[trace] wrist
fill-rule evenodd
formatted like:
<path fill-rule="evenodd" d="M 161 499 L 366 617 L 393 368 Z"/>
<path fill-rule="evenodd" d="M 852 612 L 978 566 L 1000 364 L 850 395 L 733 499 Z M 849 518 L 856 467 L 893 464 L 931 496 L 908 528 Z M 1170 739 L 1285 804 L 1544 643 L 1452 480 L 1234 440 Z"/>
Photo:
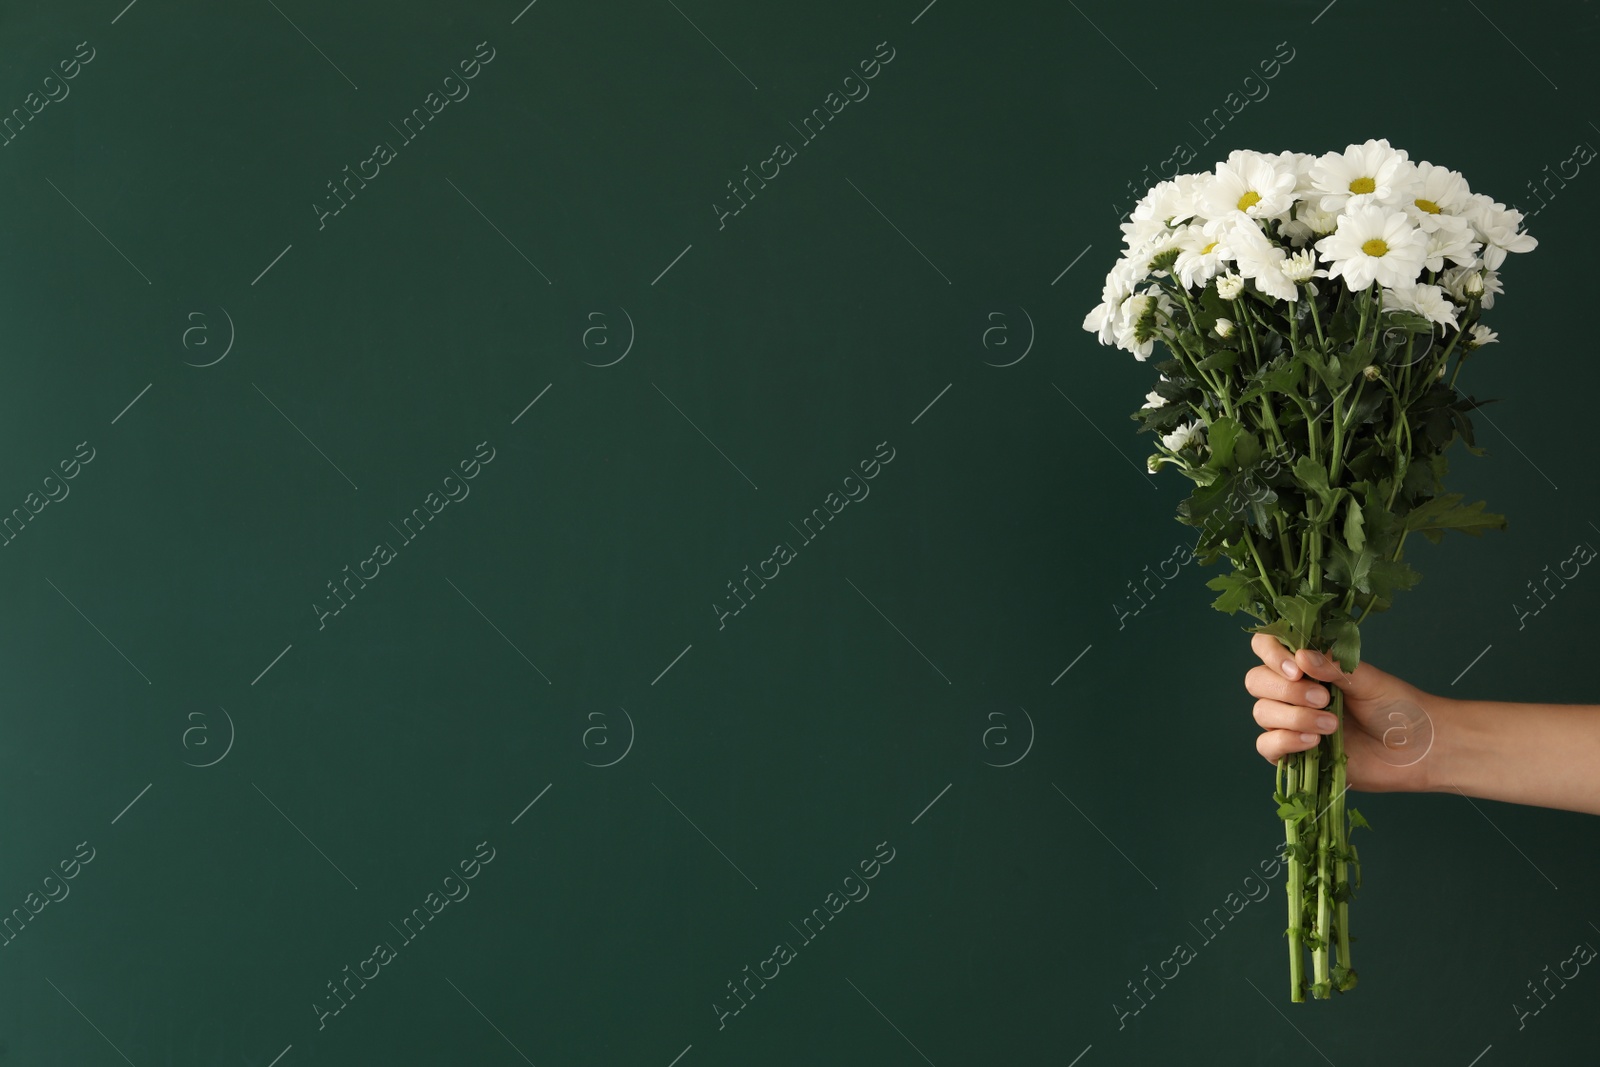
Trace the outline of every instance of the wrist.
<path fill-rule="evenodd" d="M 1473 702 L 1418 691 L 1418 701 L 1431 723 L 1433 734 L 1427 755 L 1418 763 L 1419 779 L 1416 792 L 1454 792 L 1459 790 L 1471 794 L 1475 784 L 1474 768 L 1478 765 L 1477 754 L 1480 750 L 1482 733 L 1480 719 Z"/>

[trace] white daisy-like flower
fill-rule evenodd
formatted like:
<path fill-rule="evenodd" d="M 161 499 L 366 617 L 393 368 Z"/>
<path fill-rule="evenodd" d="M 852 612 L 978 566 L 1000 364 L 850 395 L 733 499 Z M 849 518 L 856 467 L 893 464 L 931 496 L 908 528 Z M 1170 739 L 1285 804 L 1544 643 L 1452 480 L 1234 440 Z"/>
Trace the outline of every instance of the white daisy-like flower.
<path fill-rule="evenodd" d="M 1225 317 L 1219 317 L 1214 326 L 1214 333 L 1220 338 L 1225 340 L 1230 338 L 1235 334 L 1236 325 L 1233 321 Z"/>
<path fill-rule="evenodd" d="M 1467 207 L 1471 193 L 1465 177 L 1458 172 L 1424 161 L 1416 163 L 1416 183 L 1411 196 L 1403 205 L 1409 217 L 1426 232 L 1430 232 L 1442 225 L 1449 225 L 1451 221 L 1459 217 Z"/>
<path fill-rule="evenodd" d="M 1169 433 L 1162 436 L 1163 445 L 1175 452 L 1191 445 L 1197 444 L 1203 441 L 1203 425 L 1197 421 L 1190 421 L 1179 426 Z"/>
<path fill-rule="evenodd" d="M 1136 205 L 1127 221 L 1121 224 L 1125 244 L 1131 249 L 1139 247 L 1168 228 L 1170 223 L 1182 223 L 1193 217 L 1196 209 L 1195 195 L 1198 190 L 1201 175 L 1178 175 L 1172 179 L 1158 183 Z"/>
<path fill-rule="evenodd" d="M 1169 298 L 1158 289 L 1149 289 L 1129 297 L 1122 303 L 1112 322 L 1114 340 L 1117 346 L 1131 353 L 1140 361 L 1146 361 L 1152 353 L 1156 337 L 1152 335 L 1140 340 L 1138 336 L 1140 320 L 1153 308 L 1161 314 L 1170 316 L 1174 306 Z"/>
<path fill-rule="evenodd" d="M 1437 324 L 1457 327 L 1458 308 L 1448 299 L 1440 286 L 1423 284 L 1409 288 L 1395 289 L 1385 288 L 1382 293 L 1382 306 L 1385 310 L 1396 308 L 1418 314 Z"/>
<path fill-rule="evenodd" d="M 1316 247 L 1322 258 L 1331 263 L 1328 278 L 1343 277 L 1351 291 L 1364 289 L 1376 281 L 1388 288 L 1406 288 L 1416 283 L 1427 249 L 1424 233 L 1410 222 L 1404 212 L 1377 205 L 1354 208 L 1343 216 L 1335 233 L 1319 240 Z"/>
<path fill-rule="evenodd" d="M 1297 199 L 1303 199 L 1304 195 L 1313 189 L 1311 181 L 1311 169 L 1317 157 L 1307 153 L 1292 151 L 1284 151 L 1270 157 L 1274 160 L 1279 169 L 1293 173 L 1296 177 L 1294 194 Z"/>
<path fill-rule="evenodd" d="M 1146 402 L 1142 407 L 1145 409 L 1156 409 L 1164 406 L 1169 402 L 1168 399 L 1162 396 L 1157 391 L 1152 391 L 1146 394 Z"/>
<path fill-rule="evenodd" d="M 1212 222 L 1203 226 L 1192 224 L 1184 228 L 1177 245 L 1181 250 L 1174 264 L 1172 272 L 1186 288 L 1200 288 L 1209 282 L 1218 272 L 1230 254 L 1219 231 L 1214 232 Z"/>
<path fill-rule="evenodd" d="M 1145 244 L 1134 251 L 1138 257 L 1137 261 L 1149 266 L 1151 260 L 1164 252 L 1185 247 L 1184 238 L 1189 226 L 1181 226 L 1158 233 Z M 1163 270 L 1153 272 L 1154 277 L 1166 276 L 1170 271 Z"/>
<path fill-rule="evenodd" d="M 1537 247 L 1537 239 L 1519 230 L 1524 218 L 1521 212 L 1510 208 L 1482 194 L 1472 194 L 1464 213 L 1476 228 L 1485 246 L 1482 254 L 1485 265 L 1493 269 L 1499 268 L 1508 252 L 1527 252 Z"/>
<path fill-rule="evenodd" d="M 1498 333 L 1481 324 L 1476 324 L 1470 329 L 1467 345 L 1468 350 L 1481 347 L 1498 341 Z"/>
<path fill-rule="evenodd" d="M 1141 361 L 1146 360 L 1153 349 L 1153 338 L 1140 342 L 1137 338 L 1138 322 L 1155 300 L 1148 292 L 1134 294 L 1125 300 L 1119 310 L 1114 327 L 1115 341 L 1118 346 L 1132 353 Z"/>
<path fill-rule="evenodd" d="M 1316 256 L 1312 250 L 1306 249 L 1294 253 L 1287 256 L 1282 266 L 1283 271 L 1288 280 L 1295 283 L 1307 282 L 1316 277 L 1327 277 L 1327 271 L 1316 267 Z"/>
<path fill-rule="evenodd" d="M 1442 224 L 1432 231 L 1425 233 L 1426 251 L 1424 262 L 1426 269 L 1436 272 L 1442 271 L 1446 260 L 1458 265 L 1471 267 L 1479 263 L 1478 254 L 1483 246 L 1475 239 L 1476 231 L 1465 219 L 1455 219 L 1449 224 Z"/>
<path fill-rule="evenodd" d="M 1218 277 L 1216 283 L 1217 293 L 1221 299 L 1230 301 L 1236 299 L 1243 291 L 1243 279 L 1235 274 L 1230 273 Z"/>
<path fill-rule="evenodd" d="M 1484 290 L 1480 265 L 1469 264 L 1450 267 L 1438 275 L 1438 283 L 1457 303 L 1464 304 L 1473 297 L 1481 296 Z"/>
<path fill-rule="evenodd" d="M 1123 258 L 1116 263 L 1108 274 L 1103 286 L 1101 303 L 1088 313 L 1083 323 L 1083 329 L 1096 333 L 1100 344 L 1109 345 L 1113 343 L 1119 311 L 1124 302 L 1133 292 L 1134 286 L 1146 276 L 1145 267 L 1133 259 Z"/>
<path fill-rule="evenodd" d="M 1331 152 L 1319 158 L 1312 166 L 1310 175 L 1313 188 L 1320 194 L 1320 206 L 1324 211 L 1341 212 L 1375 203 L 1394 207 L 1405 202 L 1416 181 L 1415 169 L 1405 151 L 1393 148 L 1386 139 L 1369 140 L 1361 145 L 1350 145 L 1342 152 Z"/>
<path fill-rule="evenodd" d="M 1231 229 L 1228 242 L 1240 276 L 1255 282 L 1261 292 L 1274 298 L 1292 302 L 1298 300 L 1299 292 L 1283 271 L 1287 258 L 1284 249 L 1265 235 L 1256 222 L 1241 218 Z"/>
<path fill-rule="evenodd" d="M 1292 206 L 1297 177 L 1293 170 L 1279 169 L 1274 158 L 1253 152 L 1235 151 L 1217 169 L 1201 195 L 1198 207 L 1207 218 L 1215 220 L 1229 218 L 1241 214 L 1253 219 L 1261 219 L 1281 214 Z"/>
<path fill-rule="evenodd" d="M 1285 220 L 1280 224 L 1279 233 L 1296 248 L 1302 247 L 1316 238 L 1330 234 L 1336 230 L 1339 217 L 1337 213 L 1324 211 L 1318 206 L 1317 198 L 1321 195 L 1312 191 L 1310 199 L 1301 199 L 1295 206 L 1293 218 Z"/>

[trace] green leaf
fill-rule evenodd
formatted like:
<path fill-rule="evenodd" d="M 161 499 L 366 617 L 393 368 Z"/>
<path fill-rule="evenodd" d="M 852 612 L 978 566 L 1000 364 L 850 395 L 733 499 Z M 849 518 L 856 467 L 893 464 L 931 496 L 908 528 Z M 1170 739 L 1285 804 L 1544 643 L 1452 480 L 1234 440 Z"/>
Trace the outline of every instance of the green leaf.
<path fill-rule="evenodd" d="M 1330 488 L 1327 479 L 1327 472 L 1321 464 L 1307 456 L 1302 455 L 1295 463 L 1293 471 L 1297 483 L 1311 495 L 1315 496 L 1319 501 L 1325 504 L 1343 494 L 1346 490 Z"/>
<path fill-rule="evenodd" d="M 1309 347 L 1303 350 L 1303 357 L 1307 366 L 1318 376 L 1331 392 L 1338 392 L 1344 383 L 1337 357 L 1325 357 L 1315 349 Z"/>
<path fill-rule="evenodd" d="M 1403 517 L 1403 525 L 1406 530 L 1421 533 L 1434 543 L 1439 543 L 1445 530 L 1455 529 L 1474 536 L 1480 536 L 1484 529 L 1504 529 L 1507 524 L 1504 516 L 1483 511 L 1486 502 L 1480 501 L 1462 506 L 1463 493 L 1450 493 L 1434 498 L 1414 508 Z"/>
<path fill-rule="evenodd" d="M 1368 576 L 1374 561 L 1373 553 L 1367 548 L 1356 551 L 1336 540 L 1329 545 L 1329 553 L 1325 561 L 1324 570 L 1326 576 L 1348 589 L 1352 588 L 1364 592 L 1369 592 Z"/>
<path fill-rule="evenodd" d="M 1247 574 L 1236 572 L 1215 575 L 1205 584 L 1210 588 L 1221 593 L 1211 605 L 1215 609 L 1232 614 L 1251 607 L 1259 598 L 1254 581 Z"/>
<path fill-rule="evenodd" d="M 1322 592 L 1278 597 L 1272 606 L 1280 619 L 1287 622 L 1298 639 L 1298 643 L 1292 647 L 1307 647 L 1318 628 L 1319 616 L 1322 606 L 1333 599 L 1333 593 Z"/>
<path fill-rule="evenodd" d="M 1361 814 L 1356 808 L 1352 807 L 1347 809 L 1347 813 L 1351 829 L 1360 828 L 1372 829 L 1370 824 Z"/>
<path fill-rule="evenodd" d="M 1269 364 L 1260 377 L 1261 384 L 1270 392 L 1289 394 L 1297 393 L 1300 389 L 1304 376 L 1304 364 L 1295 360 L 1281 358 Z"/>
<path fill-rule="evenodd" d="M 1345 612 L 1339 610 L 1324 625 L 1323 638 L 1330 641 L 1329 653 L 1347 674 L 1356 670 L 1360 660 L 1360 633 L 1358 623 Z"/>
<path fill-rule="evenodd" d="M 1433 323 L 1422 315 L 1404 309 L 1393 308 L 1382 311 L 1380 327 L 1383 331 L 1398 330 L 1411 334 L 1431 333 L 1434 327 Z"/>
<path fill-rule="evenodd" d="M 1238 420 L 1229 416 L 1220 416 L 1212 421 L 1206 432 L 1206 440 L 1210 448 L 1210 453 L 1206 465 L 1215 469 L 1228 468 L 1232 463 L 1235 445 L 1238 435 L 1243 432 L 1243 426 Z"/>
<path fill-rule="evenodd" d="M 1263 453 L 1263 448 L 1257 435 L 1247 430 L 1241 432 L 1236 439 L 1234 447 L 1234 455 L 1238 468 L 1242 470 L 1249 470 L 1258 462 Z"/>
<path fill-rule="evenodd" d="M 1344 528 L 1344 535 L 1346 542 L 1351 549 L 1360 551 L 1365 542 L 1365 535 L 1362 510 L 1353 494 L 1348 501 L 1346 520 Z"/>
<path fill-rule="evenodd" d="M 1374 361 L 1375 351 L 1371 337 L 1365 337 L 1350 349 L 1338 363 L 1343 381 L 1351 381 Z"/>
<path fill-rule="evenodd" d="M 1276 638 L 1287 648 L 1294 651 L 1305 646 L 1303 642 L 1296 644 L 1296 635 L 1288 622 L 1280 618 L 1267 623 L 1247 628 L 1247 632 L 1268 634 Z"/>
<path fill-rule="evenodd" d="M 1198 369 L 1205 371 L 1217 371 L 1226 372 L 1232 369 L 1239 358 L 1240 353 L 1232 349 L 1220 349 L 1201 359 L 1197 364 Z"/>
<path fill-rule="evenodd" d="M 1374 596 L 1386 601 L 1391 599 L 1394 591 L 1412 588 L 1421 578 L 1421 574 L 1404 562 L 1378 558 L 1371 563 L 1368 578 L 1368 589 Z"/>
<path fill-rule="evenodd" d="M 1283 820 L 1297 822 L 1309 816 L 1314 815 L 1314 810 L 1297 796 L 1289 801 L 1279 804 L 1277 811 L 1278 817 Z"/>

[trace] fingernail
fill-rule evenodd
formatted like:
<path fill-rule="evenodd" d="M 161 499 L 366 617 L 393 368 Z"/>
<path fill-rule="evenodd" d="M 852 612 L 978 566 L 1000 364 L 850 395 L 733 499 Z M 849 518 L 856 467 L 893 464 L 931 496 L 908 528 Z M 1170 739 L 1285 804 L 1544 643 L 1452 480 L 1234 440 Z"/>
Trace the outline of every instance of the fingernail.
<path fill-rule="evenodd" d="M 1325 657 L 1320 653 L 1314 650 L 1307 650 L 1308 660 L 1312 666 L 1322 667 L 1326 662 Z"/>
<path fill-rule="evenodd" d="M 1316 717 L 1315 724 L 1318 729 L 1326 733 L 1330 733 L 1334 731 L 1338 725 L 1337 720 L 1332 714 L 1324 714 Z"/>
<path fill-rule="evenodd" d="M 1286 677 L 1292 680 L 1296 679 L 1301 675 L 1298 667 L 1293 660 L 1285 660 L 1282 665 L 1282 671 Z"/>
<path fill-rule="evenodd" d="M 1329 698 L 1328 694 L 1325 689 L 1317 688 L 1309 692 L 1306 699 L 1313 706 L 1320 707 L 1326 705 Z"/>
<path fill-rule="evenodd" d="M 1303 743 L 1313 743 L 1320 740 L 1319 736 L 1315 734 L 1305 733 L 1300 734 L 1300 738 Z"/>

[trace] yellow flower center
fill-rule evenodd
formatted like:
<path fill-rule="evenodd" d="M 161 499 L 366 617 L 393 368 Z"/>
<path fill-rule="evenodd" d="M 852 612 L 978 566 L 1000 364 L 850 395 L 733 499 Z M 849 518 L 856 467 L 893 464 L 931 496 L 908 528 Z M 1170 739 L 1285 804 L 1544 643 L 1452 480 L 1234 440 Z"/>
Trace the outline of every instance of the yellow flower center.
<path fill-rule="evenodd" d="M 1388 252 L 1388 247 L 1385 241 L 1380 238 L 1373 238 L 1366 241 L 1361 245 L 1361 249 L 1364 254 L 1376 258 L 1384 256 Z"/>
<path fill-rule="evenodd" d="M 1239 199 L 1237 203 L 1237 208 L 1243 212 L 1260 201 L 1261 197 L 1257 192 L 1251 190 L 1244 193 Z"/>
<path fill-rule="evenodd" d="M 1207 245 L 1202 249 L 1200 254 L 1203 255 L 1209 254 L 1217 245 L 1218 241 L 1213 241 Z"/>
<path fill-rule="evenodd" d="M 1349 191 L 1353 194 L 1366 194 L 1374 192 L 1376 187 L 1374 180 L 1369 177 L 1360 177 L 1350 182 L 1349 187 Z"/>
<path fill-rule="evenodd" d="M 1441 213 L 1441 208 L 1434 201 L 1419 198 L 1414 201 L 1417 207 L 1426 213 L 1437 214 Z"/>

